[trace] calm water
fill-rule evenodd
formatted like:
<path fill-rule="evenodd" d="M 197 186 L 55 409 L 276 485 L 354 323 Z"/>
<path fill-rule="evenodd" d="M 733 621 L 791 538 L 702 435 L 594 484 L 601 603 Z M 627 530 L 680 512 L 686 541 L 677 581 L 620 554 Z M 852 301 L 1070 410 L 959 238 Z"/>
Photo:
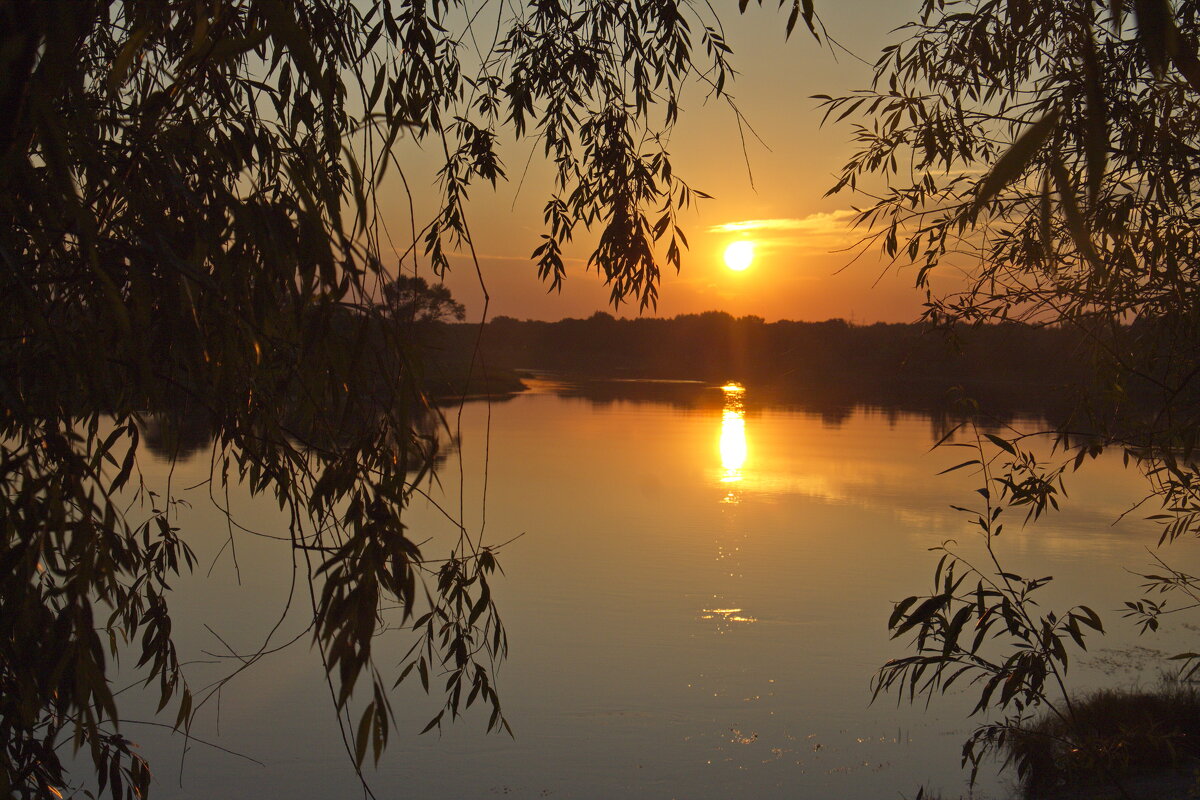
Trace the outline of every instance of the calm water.
<path fill-rule="evenodd" d="M 919 784 L 951 794 L 966 791 L 957 755 L 969 724 L 966 697 L 938 698 L 929 709 L 869 699 L 873 670 L 905 649 L 888 639 L 885 623 L 893 601 L 927 589 L 935 558 L 927 549 L 953 537 L 970 546 L 970 528 L 948 505 L 968 503 L 975 484 L 966 471 L 935 477 L 965 451 L 929 451 L 937 426 L 927 417 L 858 410 L 843 419 L 786 409 L 755 409 L 752 388 L 669 387 L 676 404 L 562 397 L 553 383 L 541 382 L 510 402 L 466 405 L 461 418 L 462 491 L 457 460 L 445 466 L 436 496 L 494 544 L 522 535 L 500 552 L 506 574 L 494 588 L 509 634 L 511 654 L 499 672 L 499 690 L 516 738 L 484 734 L 486 715 L 472 713 L 440 734 L 416 735 L 438 703 L 410 690 L 397 695 L 400 727 L 371 781 L 377 797 L 725 798 L 729 797 L 912 798 Z M 342 745 L 318 659 L 305 638 L 231 681 L 201 712 L 192 733 L 263 765 L 139 725 L 125 729 L 153 761 L 159 798 L 361 797 Z M 1078 686 L 1154 681 L 1141 655 L 1184 648 L 1187 635 L 1140 638 L 1119 623 L 1119 602 L 1137 595 L 1138 579 L 1124 568 L 1145 566 L 1156 532 L 1136 518 L 1112 524 L 1139 496 L 1140 483 L 1106 457 L 1072 480 L 1069 508 L 1044 524 L 1008 532 L 1004 546 L 1013 570 L 1057 576 L 1047 598 L 1092 604 L 1115 630 L 1072 666 Z M 281 644 L 301 633 L 310 601 L 286 543 L 240 533 L 236 538 L 240 586 L 230 551 L 218 554 L 228 529 L 204 489 L 196 489 L 183 520 L 203 566 L 175 587 L 176 631 L 198 687 L 236 668 L 221 640 L 240 652 L 257 650 L 288 603 L 294 575 L 301 587 L 272 642 Z M 239 522 L 264 534 L 284 533 L 273 501 L 229 498 Z M 430 507 L 414 507 L 408 522 L 433 537 L 428 554 L 452 528 Z M 173 486 L 189 486 L 208 476 L 207 457 L 176 467 Z M 1005 780 L 984 775 L 976 797 L 1003 797 Z M 384 645 L 380 664 L 389 665 L 407 641 L 401 636 Z M 154 710 L 130 698 L 127 715 L 147 721 Z"/>

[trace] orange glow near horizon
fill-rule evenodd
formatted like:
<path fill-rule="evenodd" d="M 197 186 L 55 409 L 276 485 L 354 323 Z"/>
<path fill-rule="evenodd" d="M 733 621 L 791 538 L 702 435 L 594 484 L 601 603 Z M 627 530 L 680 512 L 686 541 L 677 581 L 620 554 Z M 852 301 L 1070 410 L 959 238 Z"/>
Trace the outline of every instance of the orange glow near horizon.
<path fill-rule="evenodd" d="M 603 227 L 600 219 L 587 231 L 582 225 L 562 253 L 566 279 L 552 287 L 542 279 L 531 254 L 545 228 L 544 205 L 558 178 L 555 159 L 517 141 L 497 144 L 505 164 L 526 163 L 495 191 L 481 185 L 470 196 L 471 247 L 455 246 L 446 254 L 452 266 L 443 280 L 472 322 L 499 316 L 544 321 L 589 317 L 599 310 L 620 317 L 669 317 L 715 311 L 762 317 L 766 322 L 843 319 L 863 324 L 920 320 L 926 299 L 924 287 L 914 288 L 916 273 L 873 247 L 857 247 L 867 230 L 854 226 L 863 199 L 851 192 L 826 195 L 839 170 L 858 148 L 849 123 L 822 127 L 820 115 L 808 98 L 816 90 L 835 97 L 871 85 L 873 66 L 853 59 L 836 59 L 832 48 L 802 46 L 781 36 L 777 14 L 722 14 L 739 69 L 736 113 L 721 103 L 689 103 L 671 132 L 668 147 L 674 172 L 710 197 L 675 215 L 690 245 L 681 254 L 681 270 L 668 269 L 665 246 L 654 251 L 662 272 L 656 303 L 642 307 L 636 297 L 614 308 L 608 276 L 591 262 Z M 405 167 L 407 184 L 392 174 L 383 182 L 379 215 L 394 231 L 424 230 L 442 206 L 437 176 L 443 156 L 416 137 L 398 137 L 393 154 Z M 857 3 L 827 4 L 821 22 L 843 25 L 841 43 L 858 53 L 875 53 L 894 42 L 893 30 L 911 19 L 907 3 L 861 0 Z M 436 280 L 422 246 L 398 236 L 383 260 L 403 261 L 406 269 Z M 954 269 L 931 273 L 936 294 L 952 293 L 959 286 Z"/>

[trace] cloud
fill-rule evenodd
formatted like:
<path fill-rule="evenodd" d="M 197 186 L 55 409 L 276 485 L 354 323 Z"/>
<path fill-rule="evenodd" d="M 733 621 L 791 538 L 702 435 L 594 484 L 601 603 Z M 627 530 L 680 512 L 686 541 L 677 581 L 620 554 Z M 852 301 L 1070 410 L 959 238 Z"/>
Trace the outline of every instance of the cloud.
<path fill-rule="evenodd" d="M 783 218 L 734 221 L 710 227 L 708 232 L 717 233 L 760 231 L 785 231 L 826 233 L 835 230 L 841 231 L 847 228 L 850 220 L 858 213 L 849 209 L 840 209 L 835 211 L 815 213 L 801 218 Z"/>
<path fill-rule="evenodd" d="M 721 234 L 740 233 L 754 235 L 761 245 L 770 248 L 798 249 L 808 253 L 827 253 L 845 248 L 860 240 L 864 231 L 852 228 L 852 221 L 859 213 L 850 209 L 840 209 L 830 212 L 818 212 L 804 217 L 742 220 L 728 222 L 712 226 L 708 229 L 708 233 Z"/>

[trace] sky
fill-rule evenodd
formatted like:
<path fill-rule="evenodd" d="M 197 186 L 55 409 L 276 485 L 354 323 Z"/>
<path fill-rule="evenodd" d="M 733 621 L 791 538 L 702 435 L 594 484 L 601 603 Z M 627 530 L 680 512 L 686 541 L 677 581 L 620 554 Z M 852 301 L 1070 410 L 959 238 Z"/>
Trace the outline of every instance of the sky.
<path fill-rule="evenodd" d="M 747 135 L 745 153 L 735 116 L 724 103 L 707 102 L 699 90 L 685 96 L 681 118 L 668 147 L 676 170 L 691 186 L 714 196 L 684 214 L 680 222 L 690 243 L 680 272 L 664 271 L 657 308 L 643 313 L 660 317 L 714 310 L 767 319 L 824 320 L 838 317 L 857 323 L 913 321 L 919 316 L 925 293 L 913 287 L 913 269 L 890 267 L 873 248 L 855 260 L 855 244 L 862 235 L 850 228 L 854 205 L 868 202 L 849 193 L 822 197 L 853 150 L 850 122 L 821 126 L 821 113 L 811 95 L 844 93 L 870 85 L 871 67 L 853 55 L 816 43 L 800 22 L 789 41 L 784 37 L 785 14 L 771 0 L 739 17 L 732 1 L 720 5 L 734 66 L 740 73 L 729 91 L 760 141 Z M 481 275 L 464 253 L 452 259 L 453 268 L 444 281 L 466 306 L 469 320 L 479 320 L 484 312 L 481 278 L 490 297 L 486 317 L 556 320 L 565 317 L 586 317 L 600 310 L 629 318 L 640 313 L 636 302 L 613 309 L 601 277 L 585 268 L 589 241 L 585 236 L 567 255 L 568 276 L 559 292 L 538 279 L 531 253 L 540 241 L 542 206 L 552 187 L 550 168 L 541 161 L 538 143 L 509 134 L 500 142 L 509 182 L 474 188 L 468 213 Z M 817 4 L 823 23 L 838 43 L 870 63 L 919 4 L 892 0 L 855 0 Z M 391 229 L 402 232 L 410 228 L 407 199 L 395 180 L 382 194 L 383 211 Z M 724 248 L 737 239 L 754 243 L 754 263 L 740 273 L 725 267 Z M 422 199 L 434 192 L 418 168 L 407 178 L 417 202 L 420 227 Z"/>

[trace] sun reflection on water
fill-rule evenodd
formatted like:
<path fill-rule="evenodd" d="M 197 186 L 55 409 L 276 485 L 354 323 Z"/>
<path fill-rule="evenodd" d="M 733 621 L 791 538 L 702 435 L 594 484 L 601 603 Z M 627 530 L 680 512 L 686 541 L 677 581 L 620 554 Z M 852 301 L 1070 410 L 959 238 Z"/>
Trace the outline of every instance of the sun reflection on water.
<path fill-rule="evenodd" d="M 728 484 L 737 483 L 743 480 L 743 470 L 748 454 L 745 429 L 744 386 L 736 383 L 730 383 L 721 387 L 724 397 L 721 432 L 719 445 L 723 472 L 720 482 Z M 737 502 L 736 498 L 731 501 L 727 495 L 726 502 Z"/>
<path fill-rule="evenodd" d="M 740 599 L 743 593 L 738 586 L 741 580 L 740 551 L 747 535 L 741 519 L 745 472 L 748 457 L 744 398 L 746 390 L 742 384 L 731 382 L 721 387 L 724 399 L 719 443 L 720 469 L 717 476 L 722 492 L 721 530 L 716 541 L 716 558 L 727 578 L 711 588 L 716 590 L 699 611 L 698 618 L 715 625 L 715 633 L 722 635 L 732 632 L 735 627 L 756 624 L 758 619 L 745 610 Z"/>
<path fill-rule="evenodd" d="M 755 617 L 745 614 L 741 608 L 703 608 L 700 618 L 706 620 L 714 619 L 724 623 L 753 623 L 759 621 Z"/>

